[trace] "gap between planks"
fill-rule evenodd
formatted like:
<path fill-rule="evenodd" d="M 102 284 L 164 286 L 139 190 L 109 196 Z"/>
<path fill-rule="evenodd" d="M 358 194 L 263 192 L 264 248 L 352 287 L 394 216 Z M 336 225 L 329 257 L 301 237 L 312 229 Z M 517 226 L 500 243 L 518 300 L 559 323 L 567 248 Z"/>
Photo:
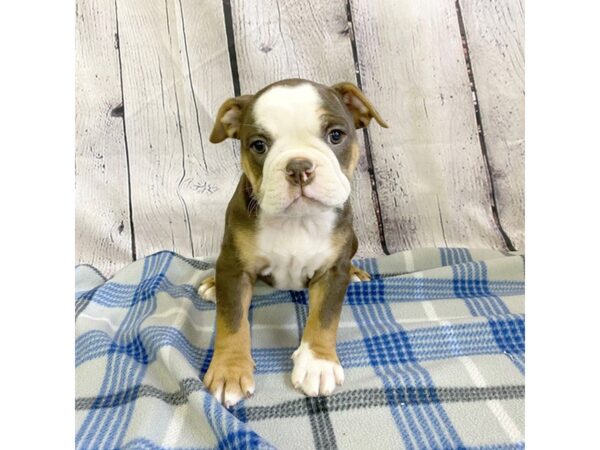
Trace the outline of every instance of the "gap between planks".
<path fill-rule="evenodd" d="M 381 212 L 380 202 L 374 170 L 370 138 L 367 127 L 363 131 L 364 144 L 371 189 L 371 196 L 373 203 L 378 228 L 380 245 L 384 254 L 389 255 L 390 253 L 387 246 Z M 237 96 L 241 95 L 240 79 L 238 69 L 238 65 L 233 26 L 233 18 L 231 4 L 231 0 L 223 0 L 223 10 L 230 64 L 234 90 L 234 94 Z M 362 90 L 362 82 L 359 68 L 359 64 L 350 1 L 345 0 L 346 16 L 348 23 L 348 30 L 353 59 L 353 64 L 356 81 L 357 86 Z"/>
<path fill-rule="evenodd" d="M 133 210 L 131 190 L 131 176 L 130 163 L 125 116 L 124 110 L 125 108 L 123 82 L 122 62 L 121 55 L 119 30 L 118 19 L 118 9 L 117 0 L 114 1 L 115 10 L 115 17 L 116 27 L 115 44 L 118 56 L 119 76 L 119 80 L 121 96 L 121 107 L 119 112 L 123 126 L 124 147 L 126 160 L 127 188 L 129 215 L 131 239 L 131 250 L 132 262 L 137 260 L 136 250 L 135 231 L 133 217 Z"/>
<path fill-rule="evenodd" d="M 489 193 L 490 197 L 491 209 L 494 222 L 508 250 L 515 251 L 516 249 L 513 243 L 503 228 L 500 220 L 498 211 L 494 180 L 488 154 L 482 122 L 476 85 L 473 73 L 467 37 L 461 8 L 459 0 L 455 0 L 455 5 L 463 49 L 464 55 L 465 65 L 473 97 L 473 106 L 476 119 L 479 142 L 489 181 L 490 189 Z"/>

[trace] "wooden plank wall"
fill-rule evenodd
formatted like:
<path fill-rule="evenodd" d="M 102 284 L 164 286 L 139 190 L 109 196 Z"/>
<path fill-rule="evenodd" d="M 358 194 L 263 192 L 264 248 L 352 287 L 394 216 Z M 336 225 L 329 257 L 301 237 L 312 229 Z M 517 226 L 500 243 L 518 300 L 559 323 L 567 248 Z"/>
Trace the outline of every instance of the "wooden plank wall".
<path fill-rule="evenodd" d="M 491 2 L 483 0 L 460 0 L 460 12 L 463 18 L 464 27 L 472 68 L 472 79 L 476 88 L 478 104 L 488 165 L 494 184 L 495 199 L 500 223 L 508 238 L 516 248 L 522 249 L 524 245 L 524 30 L 524 13 L 522 0 L 507 0 Z"/>
<path fill-rule="evenodd" d="M 226 205 L 239 176 L 239 150 L 233 141 L 213 145 L 207 141 L 218 106 L 228 97 L 252 92 L 273 81 L 290 77 L 302 77 L 329 84 L 348 79 L 362 87 L 391 126 L 386 130 L 374 125 L 362 135 L 363 151 L 353 188 L 353 204 L 361 257 L 418 247 L 457 246 L 523 249 L 523 13 L 521 1 L 445 0 L 267 0 L 262 2 L 195 0 L 77 0 L 76 250 L 78 262 L 93 264 L 108 275 L 132 260 L 165 248 L 188 256 L 215 255 L 219 249 Z"/>
<path fill-rule="evenodd" d="M 77 1 L 76 8 L 76 149 L 75 157 L 76 183 L 76 254 L 78 262 L 94 264 L 105 273 L 112 273 L 133 258 L 130 207 L 128 195 L 128 174 L 125 135 L 123 126 L 121 80 L 117 47 L 116 13 L 113 0 Z"/>

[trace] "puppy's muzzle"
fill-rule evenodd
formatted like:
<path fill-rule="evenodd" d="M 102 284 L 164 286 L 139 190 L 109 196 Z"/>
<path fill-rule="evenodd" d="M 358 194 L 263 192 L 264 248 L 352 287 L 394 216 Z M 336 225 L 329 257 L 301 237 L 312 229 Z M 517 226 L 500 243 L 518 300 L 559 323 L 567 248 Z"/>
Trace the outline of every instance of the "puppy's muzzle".
<path fill-rule="evenodd" d="M 311 183 L 315 177 L 315 166 L 310 160 L 303 158 L 293 158 L 286 164 L 286 180 L 293 185 L 302 187 Z"/>

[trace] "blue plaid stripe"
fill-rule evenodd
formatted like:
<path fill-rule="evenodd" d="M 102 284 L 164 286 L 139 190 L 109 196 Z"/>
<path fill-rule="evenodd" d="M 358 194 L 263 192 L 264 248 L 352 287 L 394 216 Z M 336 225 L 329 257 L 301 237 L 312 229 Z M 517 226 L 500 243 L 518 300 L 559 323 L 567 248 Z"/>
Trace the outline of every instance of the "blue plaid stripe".
<path fill-rule="evenodd" d="M 495 295 L 490 291 L 487 276 L 487 268 L 485 262 L 472 262 L 452 266 L 454 278 L 453 283 L 454 293 L 457 298 L 463 298 L 472 315 L 477 316 L 487 316 L 502 315 L 510 312 L 499 296 Z"/>
<path fill-rule="evenodd" d="M 505 318 L 499 319 L 489 319 L 489 323 L 499 348 L 503 351 L 511 353 L 523 353 L 525 350 L 525 324 L 523 318 L 519 317 L 510 320 Z"/>
<path fill-rule="evenodd" d="M 386 302 L 417 302 L 425 300 L 431 300 L 455 298 L 456 294 L 455 280 L 449 279 L 397 277 L 373 279 L 370 283 L 353 283 L 349 285 L 345 302 L 350 305 L 381 302 L 381 289 L 385 290 Z M 259 308 L 266 307 L 276 304 L 294 302 L 292 303 L 308 304 L 307 298 L 302 296 L 294 297 L 298 292 L 277 291 L 264 295 L 259 295 L 253 298 L 252 308 Z M 503 296 L 524 295 L 524 283 L 520 281 L 497 281 L 493 280 L 486 283 L 488 295 L 499 297 Z M 481 295 L 473 291 L 463 290 L 461 298 L 477 297 Z M 204 303 L 204 309 L 212 308 Z"/>
<path fill-rule="evenodd" d="M 89 290 L 81 291 L 75 293 L 75 297 L 76 301 L 81 301 L 90 300 L 94 297 L 96 292 L 99 288 L 101 286 L 98 286 L 94 288 Z"/>
<path fill-rule="evenodd" d="M 400 365 L 383 365 L 378 363 L 396 359 L 398 352 L 385 345 L 375 349 L 378 354 L 374 368 L 377 375 L 381 378 L 384 385 L 392 413 L 407 448 L 420 448 L 439 447 L 443 448 L 456 447 L 456 445 L 450 445 L 447 439 L 457 440 L 458 437 L 444 411 L 430 405 L 416 405 L 404 406 L 393 397 L 393 387 L 401 387 L 418 386 L 425 383 L 423 370 L 417 363 L 411 362 Z M 364 336 L 375 336 L 381 327 L 390 334 L 403 332 L 401 328 L 394 320 L 388 305 L 377 304 L 367 306 L 367 314 L 359 314 L 355 315 Z M 412 354 L 410 348 L 404 341 L 406 355 Z M 444 425 L 450 424 L 449 429 Z"/>
<path fill-rule="evenodd" d="M 425 386 L 433 385 L 426 372 L 416 361 L 406 333 L 395 320 L 389 306 L 385 302 L 384 292 L 380 292 L 381 300 L 363 307 L 352 307 L 355 318 L 364 337 L 365 344 L 375 372 L 381 378 L 385 388 L 392 415 L 407 448 L 455 448 L 462 445 L 457 433 L 441 405 L 402 405 L 394 396 L 394 387 Z M 390 336 L 385 339 L 380 336 Z"/>
<path fill-rule="evenodd" d="M 230 412 L 225 409 L 210 395 L 205 395 L 203 403 L 204 409 L 206 416 L 213 431 L 218 440 L 217 449 L 273 449 L 275 448 L 259 436 L 243 422 L 239 420 Z"/>
<path fill-rule="evenodd" d="M 411 340 L 413 351 L 419 361 L 423 361 L 481 354 L 496 354 L 501 352 L 495 340 L 487 323 L 476 323 L 474 324 L 442 326 L 433 328 L 418 329 L 411 332 Z"/>
<path fill-rule="evenodd" d="M 446 280 L 426 278 L 391 278 L 381 281 L 384 283 L 386 295 L 386 301 L 391 302 L 416 302 L 426 300 L 447 299 L 456 297 L 458 291 L 461 296 L 460 298 L 468 299 L 481 296 L 481 294 L 472 289 L 463 288 L 460 286 L 468 284 L 461 279 L 455 280 Z M 486 295 L 495 296 L 503 296 L 522 295 L 524 292 L 524 282 L 500 281 L 489 281 L 486 283 L 487 291 Z M 377 300 L 363 298 L 359 300 L 363 303 L 370 303 Z"/>
<path fill-rule="evenodd" d="M 426 300 L 447 299 L 455 297 L 459 292 L 463 299 L 468 299 L 482 296 L 477 290 L 471 287 L 467 288 L 467 282 L 461 279 L 463 275 L 455 274 L 459 281 L 451 279 L 417 278 L 383 278 L 375 279 L 368 283 L 351 283 L 348 289 L 346 304 L 367 304 L 381 301 L 380 291 L 385 290 L 387 302 L 416 302 Z M 99 288 L 81 293 L 77 300 L 89 300 L 104 307 L 126 308 L 131 305 L 133 293 L 137 290 L 137 285 L 124 285 L 109 282 Z M 258 295 L 253 298 L 252 309 L 261 308 L 283 303 L 292 303 L 308 305 L 305 291 L 275 291 L 266 295 Z M 214 305 L 204 301 L 197 295 L 197 288 L 188 284 L 174 285 L 166 278 L 160 286 L 161 291 L 166 293 L 173 297 L 191 301 L 197 310 L 209 310 L 214 309 Z M 499 297 L 503 296 L 524 295 L 524 283 L 520 281 L 492 281 L 485 282 L 486 290 L 486 295 Z M 461 269 L 456 271 L 465 271 Z"/>
<path fill-rule="evenodd" d="M 364 341 L 372 366 L 389 365 L 395 365 L 408 362 L 415 362 L 416 360 L 411 347 L 409 339 L 405 331 L 400 330 L 394 333 L 367 337 Z"/>
<path fill-rule="evenodd" d="M 384 301 L 385 283 L 383 279 L 373 279 L 367 283 L 351 283 L 348 287 L 346 295 L 346 302 L 351 305 L 356 305 L 368 303 L 376 303 Z"/>
<path fill-rule="evenodd" d="M 507 315 L 502 320 L 502 328 L 497 325 L 492 326 L 486 321 L 464 324 L 446 325 L 385 333 L 383 329 L 373 328 L 373 334 L 360 339 L 351 340 L 338 343 L 338 354 L 345 367 L 363 367 L 370 364 L 377 365 L 394 364 L 398 362 L 415 361 L 419 362 L 471 355 L 496 354 L 508 352 L 517 355 L 522 352 L 515 351 L 515 343 L 524 337 L 512 337 L 506 334 L 520 329 L 521 316 Z M 160 347 L 171 346 L 177 349 L 193 367 L 204 373 L 212 355 L 212 350 L 195 347 L 180 330 L 170 327 L 147 327 L 140 332 L 140 338 L 147 354 L 147 362 L 153 362 Z M 278 347 L 276 348 L 258 348 L 253 350 L 257 373 L 273 373 L 291 370 L 292 364 L 290 357 L 295 348 Z M 76 367 L 87 361 L 108 354 L 113 343 L 109 336 L 99 331 L 90 331 L 79 338 L 76 343 Z M 368 353 L 367 350 L 385 347 L 386 344 L 392 347 L 391 354 Z M 355 307 L 355 315 L 367 316 L 369 306 Z M 503 330 L 505 335 L 499 334 Z"/>
<path fill-rule="evenodd" d="M 155 294 L 164 278 L 164 274 L 173 254 L 161 253 L 148 258 L 144 261 L 144 268 L 142 279 L 148 281 L 141 283 L 132 296 L 132 305 L 116 334 L 113 343 L 125 348 L 132 343 L 138 341 L 140 325 L 146 317 L 150 315 L 155 306 Z M 76 436 L 76 449 L 103 448 L 115 448 L 120 444 L 127 428 L 135 403 L 126 403 L 109 409 L 97 408 L 90 411 L 80 428 Z M 139 385 L 143 377 L 147 366 L 129 354 L 115 351 L 108 351 L 108 362 L 103 383 L 99 393 L 99 397 L 106 396 Z"/>
<path fill-rule="evenodd" d="M 200 367 L 201 364 L 211 350 L 197 348 L 185 337 L 181 331 L 174 327 L 148 327 L 141 330 L 139 334 L 133 339 L 142 347 L 146 356 L 144 362 L 153 362 L 159 349 L 166 346 L 171 346 L 175 348 L 186 357 L 189 362 L 195 367 Z M 77 339 L 76 344 L 76 366 L 95 358 L 113 353 L 132 345 L 131 341 L 124 345 L 116 344 L 106 333 L 99 331 L 90 331 Z M 124 350 L 120 353 L 126 353 Z"/>
<path fill-rule="evenodd" d="M 499 319 L 489 319 L 489 325 L 492 331 L 494 337 L 499 348 L 513 363 L 523 374 L 525 367 L 524 361 L 525 343 L 525 322 L 523 318 L 519 317 L 513 320 L 505 318 Z"/>
<path fill-rule="evenodd" d="M 473 316 L 484 316 L 489 318 L 489 323 L 498 347 L 503 353 L 511 355 L 510 359 L 520 371 L 524 373 L 524 365 L 523 356 L 517 356 L 524 352 L 524 321 L 519 318 L 506 318 L 510 313 L 508 308 L 501 298 L 490 290 L 490 284 L 488 280 L 488 270 L 485 262 L 481 261 L 452 265 L 454 290 L 456 297 L 464 299 L 466 305 Z M 519 294 L 523 294 L 524 289 Z"/>
<path fill-rule="evenodd" d="M 464 263 L 473 261 L 471 254 L 468 249 L 462 248 L 440 248 L 439 251 L 440 252 L 441 264 L 442 266 L 446 266 Z"/>
<path fill-rule="evenodd" d="M 383 385 L 390 416 L 407 448 L 461 448 L 502 449 L 523 448 L 523 443 L 502 444 L 478 447 L 468 446 L 450 418 L 430 373 L 423 367 L 422 362 L 471 355 L 496 355 L 509 358 L 520 372 L 524 374 L 524 316 L 510 312 L 502 297 L 524 295 L 523 281 L 489 280 L 488 272 L 494 265 L 474 260 L 468 249 L 440 249 L 440 263 L 451 267 L 433 272 L 438 278 L 411 276 L 382 277 L 376 259 L 354 261 L 356 265 L 371 273 L 374 281 L 367 283 L 353 283 L 348 290 L 345 308 L 350 308 L 357 326 L 338 343 L 338 354 L 345 369 L 371 367 Z M 76 437 L 77 448 L 132 448 L 166 449 L 143 435 L 124 443 L 136 407 L 140 387 L 149 365 L 154 363 L 161 348 L 171 346 L 202 379 L 212 356 L 212 332 L 203 329 L 202 347 L 198 346 L 196 331 L 188 327 L 141 325 L 155 311 L 157 294 L 192 307 L 195 313 L 213 310 L 215 305 L 203 302 L 196 293 L 197 286 L 184 283 L 174 284 L 169 278 L 170 269 L 176 262 L 176 271 L 189 270 L 190 279 L 205 266 L 178 257 L 171 252 L 162 252 L 144 259 L 141 277 L 130 284 L 122 277 L 76 295 L 78 304 L 94 304 L 102 308 L 88 308 L 82 317 L 90 324 L 91 315 L 108 310 L 119 326 L 115 333 L 93 328 L 80 333 L 76 341 L 76 367 L 97 358 L 106 358 L 104 376 L 98 379 L 98 394 L 90 399 Z M 251 429 L 245 401 L 228 412 L 203 390 L 197 391 L 204 415 L 214 434 L 216 445 L 196 446 L 192 448 L 274 448 Z M 466 304 L 473 318 L 449 325 L 423 321 L 423 326 L 406 329 L 396 322 L 390 304 L 399 303 L 448 299 Z M 275 292 L 254 297 L 250 312 L 251 323 L 257 309 L 279 304 L 294 304 L 299 338 L 305 325 L 308 308 L 307 292 Z M 291 347 L 253 348 L 257 377 L 266 374 L 288 373 L 292 370 Z M 185 279 L 179 271 L 177 279 Z M 110 312 L 114 307 L 124 310 Z"/>
<path fill-rule="evenodd" d="M 145 296 L 139 296 L 133 295 L 141 289 L 145 292 L 152 292 L 155 285 L 160 286 L 160 290 L 168 294 L 174 298 L 183 298 L 191 301 L 197 310 L 207 310 L 214 309 L 214 305 L 206 302 L 199 297 L 197 292 L 197 288 L 189 284 L 175 285 L 165 278 L 164 274 L 160 274 L 152 279 L 142 281 L 143 286 L 137 285 L 127 285 L 119 283 L 109 282 L 89 295 L 93 302 L 105 307 L 114 308 L 128 308 L 132 306 L 132 302 L 145 301 Z"/>

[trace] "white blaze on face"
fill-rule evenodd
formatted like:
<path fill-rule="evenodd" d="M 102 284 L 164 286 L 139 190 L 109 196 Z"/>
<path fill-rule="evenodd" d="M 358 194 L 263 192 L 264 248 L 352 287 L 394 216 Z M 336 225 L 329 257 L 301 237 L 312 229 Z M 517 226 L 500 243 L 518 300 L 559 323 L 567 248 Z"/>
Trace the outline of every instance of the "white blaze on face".
<path fill-rule="evenodd" d="M 300 194 L 298 187 L 290 185 L 286 178 L 286 166 L 292 158 L 306 158 L 314 163 L 314 180 L 302 189 L 304 195 L 321 203 L 314 208 L 342 206 L 350 194 L 350 182 L 343 172 L 335 155 L 323 139 L 319 111 L 323 105 L 322 99 L 315 87 L 307 83 L 294 86 L 274 86 L 261 95 L 254 104 L 253 111 L 255 122 L 269 133 L 272 142 L 263 166 L 263 178 L 259 194 L 261 208 L 266 214 L 277 215 L 287 208 Z"/>

